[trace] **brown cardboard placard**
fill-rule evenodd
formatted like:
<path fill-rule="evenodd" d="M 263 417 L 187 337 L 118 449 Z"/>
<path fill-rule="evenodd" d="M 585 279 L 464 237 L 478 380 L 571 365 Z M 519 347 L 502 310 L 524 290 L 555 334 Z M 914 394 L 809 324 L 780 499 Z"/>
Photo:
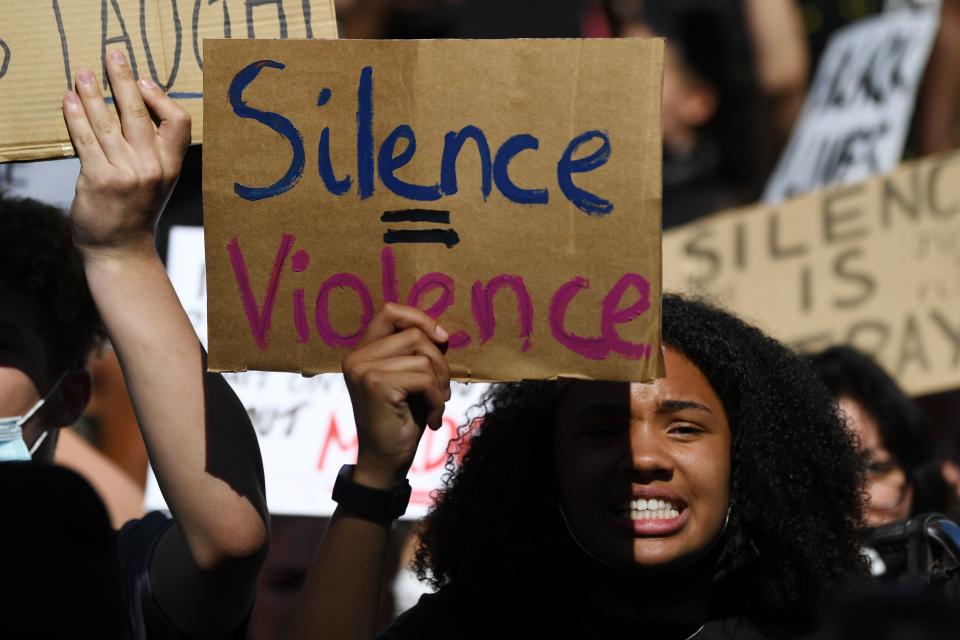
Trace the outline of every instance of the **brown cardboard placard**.
<path fill-rule="evenodd" d="M 665 233 L 663 242 L 665 290 L 705 294 L 803 352 L 814 352 L 835 344 L 849 344 L 871 354 L 913 395 L 960 387 L 960 154 L 952 152 L 904 164 L 889 175 L 845 186 L 830 188 L 785 202 L 777 207 L 759 206 L 717 214 L 698 223 Z"/>
<path fill-rule="evenodd" d="M 662 373 L 660 347 L 660 111 L 663 40 L 375 41 L 206 41 L 204 195 L 210 365 L 213 370 L 283 370 L 310 373 L 338 371 L 342 357 L 358 339 L 371 314 L 386 300 L 412 303 L 430 312 L 453 336 L 447 358 L 459 379 L 498 380 L 565 376 L 644 381 Z"/>
<path fill-rule="evenodd" d="M 333 0 L 264 1 L 230 0 L 52 0 L 48 2 L 0 2 L 0 162 L 61 158 L 74 155 L 61 114 L 62 97 L 72 86 L 74 73 L 83 68 L 102 70 L 106 53 L 116 47 L 126 52 L 137 77 L 152 77 L 183 105 L 193 116 L 193 143 L 202 142 L 202 40 L 209 37 L 337 38 Z M 105 73 L 99 79 L 106 85 Z"/>

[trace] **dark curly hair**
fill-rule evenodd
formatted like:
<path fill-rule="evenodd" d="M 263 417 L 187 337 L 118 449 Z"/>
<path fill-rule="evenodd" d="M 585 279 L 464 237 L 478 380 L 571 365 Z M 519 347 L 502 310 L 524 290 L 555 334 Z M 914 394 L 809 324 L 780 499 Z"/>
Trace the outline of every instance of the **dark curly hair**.
<path fill-rule="evenodd" d="M 944 480 L 940 470 L 941 462 L 936 452 L 936 443 L 920 407 L 902 391 L 890 375 L 868 355 L 848 346 L 836 346 L 809 357 L 835 399 L 847 396 L 862 406 L 876 422 L 881 441 L 904 471 L 913 489 L 913 503 L 910 516 L 933 511 L 956 516 L 955 496 Z"/>
<path fill-rule="evenodd" d="M 91 350 L 104 336 L 102 324 L 89 292 L 81 260 L 72 240 L 68 219 L 62 210 L 31 199 L 11 197 L 0 191 L 0 279 L 9 288 L 27 295 L 40 306 L 43 323 L 40 329 L 48 348 L 48 366 L 52 372 L 71 366 L 82 366 Z"/>
<path fill-rule="evenodd" d="M 665 294 L 663 301 L 662 342 L 686 356 L 701 370 L 723 403 L 732 430 L 731 511 L 727 540 L 731 531 L 748 540 L 758 556 L 733 574 L 723 591 L 734 600 L 733 606 L 766 624 L 807 626 L 815 621 L 827 592 L 864 572 L 856 536 L 861 519 L 863 465 L 828 393 L 809 365 L 777 342 L 737 318 L 700 301 Z M 419 577 L 437 588 L 453 585 L 504 590 L 505 577 L 521 574 L 528 591 L 539 575 L 548 593 L 556 593 L 557 581 L 565 578 L 549 539 L 568 535 L 557 522 L 555 474 L 552 443 L 557 397 L 563 382 L 522 382 L 495 386 L 485 399 L 486 413 L 478 429 L 461 431 L 470 444 L 459 467 L 450 473 L 432 511 L 428 514 L 413 565 Z"/>

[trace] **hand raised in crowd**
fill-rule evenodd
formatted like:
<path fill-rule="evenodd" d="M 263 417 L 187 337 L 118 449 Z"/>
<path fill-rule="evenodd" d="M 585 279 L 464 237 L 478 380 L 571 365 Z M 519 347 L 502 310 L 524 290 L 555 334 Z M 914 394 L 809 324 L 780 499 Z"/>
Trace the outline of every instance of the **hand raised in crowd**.
<path fill-rule="evenodd" d="M 90 70 L 81 71 L 76 78 L 76 92 L 68 92 L 63 99 L 63 111 L 69 134 L 81 163 L 81 170 L 71 211 L 74 239 L 79 249 L 86 254 L 153 247 L 153 229 L 179 174 L 184 154 L 190 141 L 191 122 L 189 114 L 148 78 L 135 79 L 124 55 L 119 51 L 113 51 L 108 69 L 112 91 L 120 119 L 119 123 L 101 93 L 98 81 Z"/>
<path fill-rule="evenodd" d="M 166 620 L 187 637 L 240 637 L 245 635 L 258 573 L 270 540 L 262 464 L 255 433 L 243 405 L 219 374 L 206 372 L 205 354 L 154 247 L 154 228 L 177 179 L 190 138 L 190 117 L 155 84 L 146 79 L 136 80 L 122 52 L 112 51 L 105 62 L 119 120 L 102 96 L 96 77 L 86 69 L 76 75 L 76 93 L 68 91 L 63 100 L 64 119 L 82 165 L 71 213 L 73 239 L 84 258 L 84 269 L 90 291 L 121 364 L 153 470 L 174 519 L 170 522 L 151 514 L 118 536 L 125 593 L 146 621 L 148 636 Z"/>
<path fill-rule="evenodd" d="M 351 480 L 360 485 L 385 491 L 395 490 L 401 485 L 412 464 L 421 437 L 426 427 L 435 429 L 441 426 L 445 402 L 450 398 L 450 372 L 443 352 L 449 336 L 436 321 L 418 309 L 387 303 L 371 320 L 359 345 L 343 359 L 342 368 L 353 406 L 358 438 L 358 459 Z M 364 640 L 375 637 L 389 528 L 382 522 L 355 513 L 341 505 L 334 514 L 315 557 L 285 637 L 294 639 L 319 637 Z"/>
<path fill-rule="evenodd" d="M 449 336 L 434 319 L 415 308 L 388 303 L 371 321 L 363 338 L 357 348 L 345 357 L 342 368 L 352 401 L 358 434 L 359 450 L 354 481 L 377 488 L 393 488 L 405 477 L 413 461 L 419 441 L 425 427 L 436 429 L 441 426 L 445 402 L 450 398 L 450 371 L 442 351 Z"/>

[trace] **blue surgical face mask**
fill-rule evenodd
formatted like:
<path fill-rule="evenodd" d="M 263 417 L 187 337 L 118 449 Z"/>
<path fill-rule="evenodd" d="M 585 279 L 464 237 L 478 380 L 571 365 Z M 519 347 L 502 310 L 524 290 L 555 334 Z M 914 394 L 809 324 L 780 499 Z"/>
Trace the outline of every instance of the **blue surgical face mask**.
<path fill-rule="evenodd" d="M 27 412 L 20 416 L 0 417 L 0 462 L 11 461 L 29 461 L 48 435 L 48 430 L 45 430 L 28 450 L 23 437 L 22 428 L 56 391 L 68 372 L 64 372 L 57 380 L 47 394 L 36 402 Z"/>

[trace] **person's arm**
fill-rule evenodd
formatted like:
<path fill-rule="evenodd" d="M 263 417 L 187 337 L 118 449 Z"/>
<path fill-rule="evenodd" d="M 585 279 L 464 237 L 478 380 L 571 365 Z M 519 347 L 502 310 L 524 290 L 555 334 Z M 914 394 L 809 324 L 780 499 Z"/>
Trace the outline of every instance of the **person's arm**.
<path fill-rule="evenodd" d="M 359 445 L 358 458 L 353 480 L 362 485 L 388 491 L 402 484 L 412 463 L 425 426 L 435 429 L 441 426 L 444 404 L 450 397 L 449 370 L 440 348 L 449 338 L 435 320 L 413 308 L 388 304 L 372 320 L 360 345 L 344 359 L 343 368 L 355 415 Z M 297 639 L 372 639 L 375 634 L 382 575 L 390 523 L 366 520 L 339 506 L 324 536 L 312 565 L 287 632 L 287 637 Z"/>
<path fill-rule="evenodd" d="M 78 73 L 75 92 L 66 93 L 62 107 L 70 136 L 82 164 L 71 214 L 74 241 L 82 256 L 90 290 L 119 359 L 158 482 L 175 520 L 157 544 L 149 570 L 153 598 L 171 623 L 187 636 L 221 636 L 241 624 L 251 605 L 257 573 L 265 555 L 269 537 L 262 468 L 257 441 L 244 408 L 220 376 L 205 373 L 205 355 L 155 250 L 154 227 L 178 176 L 190 136 L 190 116 L 152 82 L 134 79 L 128 63 L 114 52 L 106 64 L 120 123 L 102 98 L 97 80 L 88 69 Z"/>
<path fill-rule="evenodd" d="M 800 12 L 794 0 L 743 0 L 748 28 L 753 45 L 758 85 L 769 110 L 771 133 L 770 148 L 765 150 L 774 162 L 788 139 L 802 108 L 809 74 L 809 49 L 805 38 Z"/>
<path fill-rule="evenodd" d="M 918 91 L 916 111 L 914 119 L 916 154 L 925 155 L 946 151 L 956 146 L 958 121 L 960 114 L 960 80 L 956 71 L 960 58 L 960 0 L 944 0 L 941 7 L 940 25 L 935 38 L 922 82 Z"/>

